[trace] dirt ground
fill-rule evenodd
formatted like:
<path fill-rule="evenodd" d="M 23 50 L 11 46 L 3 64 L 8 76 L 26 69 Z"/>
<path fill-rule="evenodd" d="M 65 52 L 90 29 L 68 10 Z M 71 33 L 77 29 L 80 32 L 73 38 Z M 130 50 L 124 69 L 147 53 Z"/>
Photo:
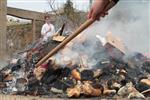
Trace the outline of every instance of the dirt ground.
<path fill-rule="evenodd" d="M 22 96 L 8 95 L 0 95 L 0 100 L 114 100 L 112 99 L 108 99 L 102 98 L 104 99 L 97 98 L 93 98 L 81 99 L 73 98 L 75 99 L 71 98 L 43 98 L 39 97 L 27 96 Z M 116 100 L 130 100 L 126 98 L 115 98 L 117 99 L 113 99 Z M 150 100 L 150 98 L 146 98 L 145 100 Z"/>
<path fill-rule="evenodd" d="M 64 100 L 66 99 L 53 98 L 43 98 L 30 96 L 21 96 L 7 95 L 0 95 L 0 100 Z"/>

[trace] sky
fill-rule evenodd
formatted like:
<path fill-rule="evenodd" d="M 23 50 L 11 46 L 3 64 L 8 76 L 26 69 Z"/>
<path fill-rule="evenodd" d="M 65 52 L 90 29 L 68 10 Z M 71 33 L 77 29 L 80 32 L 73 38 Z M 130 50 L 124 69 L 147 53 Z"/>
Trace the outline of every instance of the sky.
<path fill-rule="evenodd" d="M 51 10 L 49 6 L 48 1 L 50 1 L 50 0 L 8 0 L 7 5 L 10 7 L 14 7 L 23 9 L 36 11 L 41 12 L 49 11 Z M 70 0 L 74 3 L 74 7 L 75 7 L 79 9 L 86 10 L 89 8 L 89 0 Z M 121 0 L 122 3 L 127 2 L 133 3 L 141 1 L 142 2 L 147 2 L 150 0 Z M 55 1 L 56 8 L 57 6 L 59 7 L 67 1 L 65 0 L 52 0 L 51 1 Z"/>
<path fill-rule="evenodd" d="M 91 28 L 92 31 L 89 31 L 86 33 L 90 34 L 92 33 L 97 34 L 104 35 L 109 31 L 110 31 L 115 35 L 116 35 L 122 39 L 125 43 L 127 45 L 128 49 L 132 51 L 136 51 L 144 53 L 150 53 L 150 0 L 120 0 L 120 1 L 114 8 L 109 11 L 109 15 L 105 17 L 105 18 L 98 22 L 93 25 L 94 27 Z M 13 7 L 30 10 L 41 12 L 49 11 L 51 10 L 47 2 L 47 0 L 8 0 L 8 2 L 7 3 L 9 7 Z M 88 11 L 89 7 L 89 0 L 72 0 L 74 4 L 74 8 L 75 7 L 81 10 L 84 10 Z M 65 3 L 66 0 L 55 0 L 56 5 L 61 6 Z"/>
<path fill-rule="evenodd" d="M 49 0 L 8 0 L 7 5 L 7 6 L 11 7 L 15 7 L 23 9 L 36 11 L 41 12 L 49 11 L 51 10 L 49 6 L 48 1 L 51 1 Z M 89 1 L 87 0 L 72 0 L 73 4 L 74 2 L 74 7 L 77 7 L 79 9 L 87 10 L 89 6 Z M 66 0 L 55 0 L 55 5 L 57 9 L 57 6 L 60 7 L 64 4 Z"/>

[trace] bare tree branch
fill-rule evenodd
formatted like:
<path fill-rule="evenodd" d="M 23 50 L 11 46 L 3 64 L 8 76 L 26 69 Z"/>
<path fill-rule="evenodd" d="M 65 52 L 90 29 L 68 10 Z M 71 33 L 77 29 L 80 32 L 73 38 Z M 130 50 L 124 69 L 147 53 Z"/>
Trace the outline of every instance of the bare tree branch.
<path fill-rule="evenodd" d="M 60 16 L 59 12 L 58 14 L 57 12 L 54 8 L 53 5 L 54 7 L 55 0 L 47 0 L 50 7 L 53 13 L 54 11 L 55 15 Z M 59 8 L 56 9 L 59 10 Z"/>

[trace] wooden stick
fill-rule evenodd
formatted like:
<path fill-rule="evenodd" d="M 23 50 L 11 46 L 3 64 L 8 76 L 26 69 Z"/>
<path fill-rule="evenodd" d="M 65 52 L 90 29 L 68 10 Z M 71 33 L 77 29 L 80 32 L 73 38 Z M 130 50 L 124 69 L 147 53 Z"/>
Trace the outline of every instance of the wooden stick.
<path fill-rule="evenodd" d="M 50 57 L 54 54 L 56 53 L 62 48 L 69 42 L 73 39 L 88 27 L 95 21 L 94 19 L 90 19 L 88 20 L 81 25 L 78 29 L 69 36 L 62 42 L 51 51 L 43 58 L 36 64 L 36 68 L 37 67 L 43 63 Z"/>

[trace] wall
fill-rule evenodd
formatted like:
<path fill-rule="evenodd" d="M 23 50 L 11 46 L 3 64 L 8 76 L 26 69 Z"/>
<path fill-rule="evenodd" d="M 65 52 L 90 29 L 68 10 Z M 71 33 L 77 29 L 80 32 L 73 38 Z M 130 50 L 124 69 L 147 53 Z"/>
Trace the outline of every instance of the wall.
<path fill-rule="evenodd" d="M 7 23 L 6 18 L 6 14 L 7 8 L 6 10 L 7 1 L 5 0 L 0 0 L 0 24 L 1 22 L 0 27 L 0 58 L 1 58 L 6 54 L 5 50 L 6 52 L 6 21 Z"/>
<path fill-rule="evenodd" d="M 7 26 L 7 50 L 9 54 L 9 55 L 13 55 L 12 53 L 16 52 L 16 51 L 25 49 L 27 46 L 28 45 L 32 43 L 33 41 L 32 26 L 32 24 L 30 23 L 28 24 L 20 24 Z M 40 33 L 43 22 L 39 21 L 36 21 L 36 33 L 35 33 L 36 35 L 36 39 L 40 38 Z"/>

